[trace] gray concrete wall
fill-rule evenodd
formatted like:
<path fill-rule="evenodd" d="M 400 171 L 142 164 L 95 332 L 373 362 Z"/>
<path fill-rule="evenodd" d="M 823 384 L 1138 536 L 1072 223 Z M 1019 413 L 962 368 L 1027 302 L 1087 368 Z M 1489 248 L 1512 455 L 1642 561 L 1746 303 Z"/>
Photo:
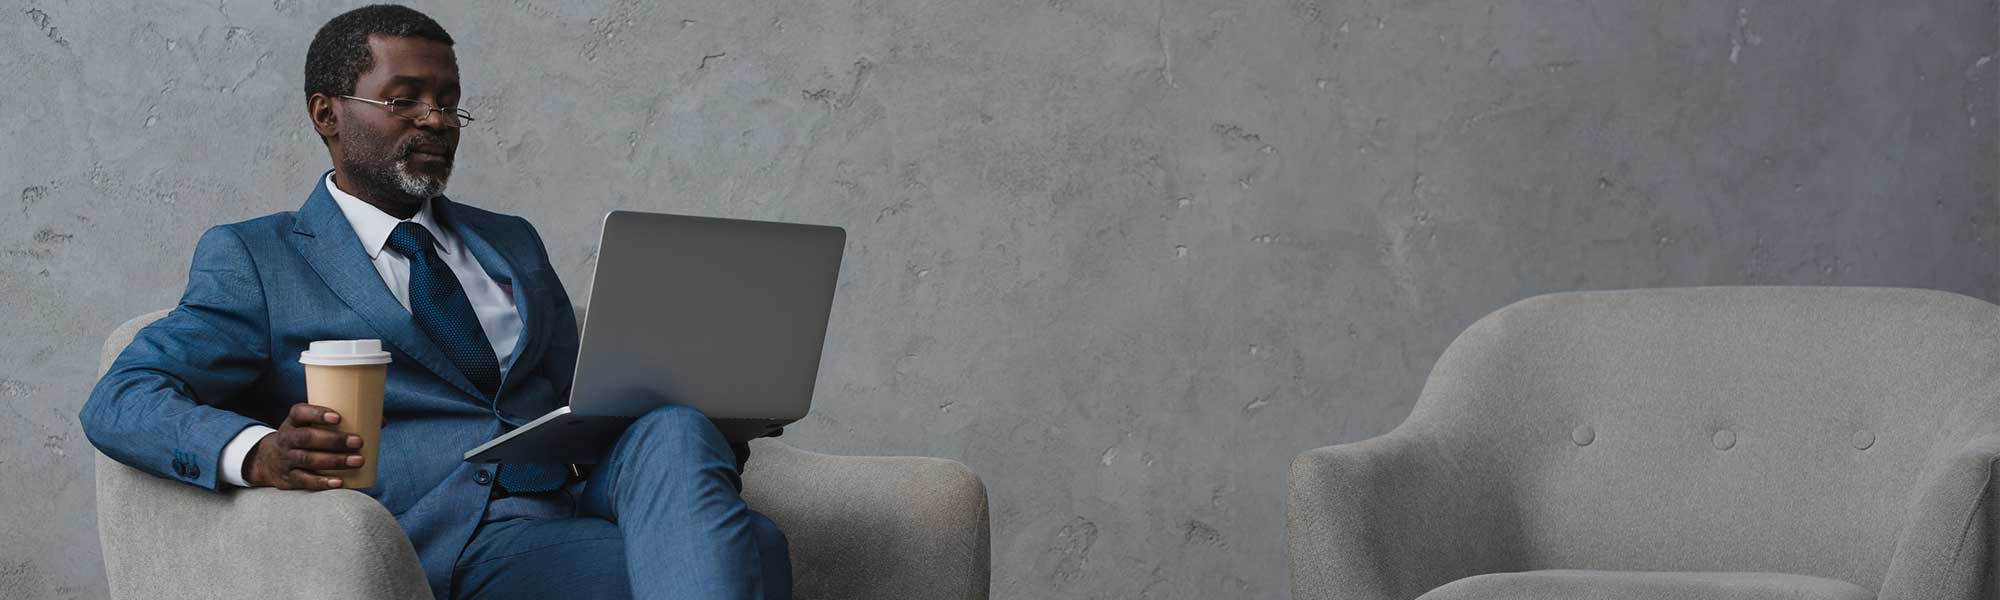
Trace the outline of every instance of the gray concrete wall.
<path fill-rule="evenodd" d="M 1438 353 L 1471 320 L 1521 297 L 1558 290 L 1721 284 L 1859 284 L 1931 287 L 1995 298 L 1996 146 L 1996 6 L 1994 0 L 1788 2 L 1195 0 L 513 2 L 480 7 L 420 2 L 455 34 L 476 127 L 465 134 L 454 197 L 527 217 L 541 229 L 566 283 L 584 288 L 601 213 L 626 208 L 838 224 L 852 236 L 815 411 L 786 440 L 833 453 L 936 455 L 968 462 L 991 486 L 997 598 L 1273 598 L 1287 595 L 1282 519 L 1287 464 L 1300 450 L 1372 437 L 1401 422 Z M 295 208 L 328 160 L 305 124 L 299 88 L 306 41 L 338 8 L 315 2 L 0 1 L 0 299 L 0 482 L 0 597 L 103 597 L 92 510 L 91 451 L 76 422 L 103 335 L 119 321 L 176 300 L 196 235 L 209 225 Z"/>

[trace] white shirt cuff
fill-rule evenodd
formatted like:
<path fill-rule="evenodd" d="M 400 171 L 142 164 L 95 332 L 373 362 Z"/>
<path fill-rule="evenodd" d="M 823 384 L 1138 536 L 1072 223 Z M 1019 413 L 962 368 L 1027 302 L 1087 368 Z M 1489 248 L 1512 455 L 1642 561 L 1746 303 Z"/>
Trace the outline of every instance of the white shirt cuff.
<path fill-rule="evenodd" d="M 218 469 L 225 482 L 238 487 L 251 487 L 242 471 L 245 459 L 263 437 L 277 430 L 261 425 L 252 425 L 243 429 L 224 447 L 221 462 Z"/>

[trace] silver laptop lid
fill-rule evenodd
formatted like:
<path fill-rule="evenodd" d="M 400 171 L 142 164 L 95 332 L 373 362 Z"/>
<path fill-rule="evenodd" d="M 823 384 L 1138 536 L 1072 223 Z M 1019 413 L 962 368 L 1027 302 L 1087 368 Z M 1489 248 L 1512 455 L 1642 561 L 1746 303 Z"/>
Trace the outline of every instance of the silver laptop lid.
<path fill-rule="evenodd" d="M 620 211 L 606 214 L 583 330 L 571 398 L 571 410 L 579 415 L 638 416 L 663 403 L 693 406 L 712 419 L 749 419 L 788 422 L 804 417 L 810 406 L 845 241 L 845 230 L 835 227 Z"/>

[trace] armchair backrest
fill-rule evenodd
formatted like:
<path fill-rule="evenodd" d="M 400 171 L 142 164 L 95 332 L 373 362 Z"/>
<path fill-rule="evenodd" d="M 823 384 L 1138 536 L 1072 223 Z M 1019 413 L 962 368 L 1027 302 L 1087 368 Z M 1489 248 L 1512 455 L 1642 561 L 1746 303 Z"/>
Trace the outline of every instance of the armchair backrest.
<path fill-rule="evenodd" d="M 172 309 L 162 309 L 135 317 L 123 323 L 111 332 L 101 348 L 99 365 L 93 379 L 101 379 L 108 369 L 141 329 L 169 313 Z"/>
<path fill-rule="evenodd" d="M 1453 458 L 1496 475 L 1482 486 L 1517 519 L 1500 525 L 1523 569 L 1578 568 L 1630 570 L 1759 571 L 1815 575 L 1872 585 L 1882 580 L 1922 494 L 1957 449 L 2000 428 L 2000 306 L 1939 291 L 1871 288 L 1773 288 L 1765 287 L 1565 293 L 1531 298 L 1495 312 L 1468 328 L 1441 357 L 1404 428 L 1422 428 L 1448 441 Z"/>

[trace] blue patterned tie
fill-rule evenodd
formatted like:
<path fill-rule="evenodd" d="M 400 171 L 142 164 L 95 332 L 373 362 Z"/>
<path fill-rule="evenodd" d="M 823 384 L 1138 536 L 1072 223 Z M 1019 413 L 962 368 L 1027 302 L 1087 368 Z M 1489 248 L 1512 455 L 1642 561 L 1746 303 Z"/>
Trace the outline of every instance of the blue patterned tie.
<path fill-rule="evenodd" d="M 500 386 L 501 376 L 494 352 L 458 279 L 437 254 L 435 237 L 420 224 L 404 220 L 395 227 L 388 239 L 388 246 L 410 260 L 409 301 L 414 321 L 445 353 L 452 362 L 490 402 Z M 506 491 L 524 493 L 557 489 L 566 482 L 566 470 L 559 464 L 507 464 L 499 469 L 497 478 Z"/>

